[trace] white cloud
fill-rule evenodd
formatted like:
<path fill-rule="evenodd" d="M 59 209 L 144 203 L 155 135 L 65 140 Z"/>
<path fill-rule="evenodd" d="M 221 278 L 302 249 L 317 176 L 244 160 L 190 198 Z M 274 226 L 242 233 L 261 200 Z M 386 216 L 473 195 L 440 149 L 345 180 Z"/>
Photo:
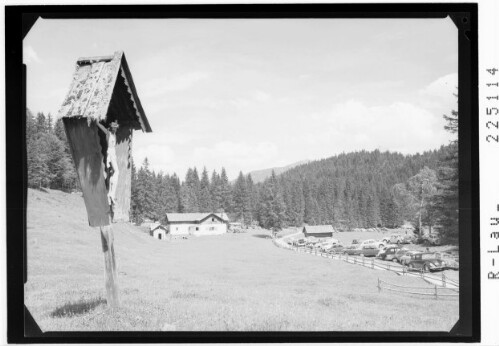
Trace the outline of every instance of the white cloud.
<path fill-rule="evenodd" d="M 308 132 L 305 138 L 308 144 L 312 146 L 322 146 L 325 157 L 332 152 L 351 151 L 364 149 L 369 150 L 375 149 L 397 151 L 404 153 L 414 153 L 437 148 L 448 140 L 449 136 L 443 128 L 444 124 L 441 115 L 432 113 L 428 110 L 409 103 L 398 102 L 384 106 L 367 106 L 363 103 L 356 100 L 349 100 L 343 103 L 336 104 L 330 112 L 314 115 L 317 123 L 316 132 Z"/>
<path fill-rule="evenodd" d="M 194 149 L 193 157 L 195 162 L 199 165 L 208 165 L 212 167 L 220 167 L 224 166 L 231 175 L 237 174 L 241 170 L 245 172 L 256 169 L 265 167 L 266 164 L 272 164 L 278 156 L 279 151 L 277 146 L 271 142 L 262 142 L 251 144 L 245 142 L 221 141 L 210 147 L 203 146 Z"/>
<path fill-rule="evenodd" d="M 153 97 L 160 96 L 166 93 L 174 91 L 178 91 L 185 90 L 190 88 L 199 82 L 208 78 L 209 78 L 210 74 L 206 72 L 198 71 L 194 71 L 188 73 L 176 76 L 163 76 L 150 80 L 142 85 L 141 88 L 142 89 L 141 93 L 145 95 L 144 97 Z"/>
<path fill-rule="evenodd" d="M 42 61 L 39 57 L 37 53 L 31 45 L 26 45 L 28 46 L 24 46 L 23 51 L 23 60 L 25 64 L 36 63 L 42 63 Z"/>
<path fill-rule="evenodd" d="M 138 167 L 140 167 L 147 156 L 150 164 L 150 169 L 151 169 L 157 172 L 161 171 L 168 172 L 172 172 L 176 168 L 175 155 L 174 151 L 168 146 L 164 144 L 153 144 L 149 145 L 143 145 L 133 148 L 133 153 L 135 165 Z"/>
<path fill-rule="evenodd" d="M 254 97 L 257 101 L 264 102 L 270 99 L 271 97 L 269 94 L 261 90 L 256 90 L 254 94 Z"/>
<path fill-rule="evenodd" d="M 457 105 L 457 98 L 453 95 L 458 93 L 457 87 L 458 87 L 458 73 L 453 73 L 440 77 L 419 91 L 419 95 L 421 96 L 421 102 L 425 107 L 455 109 Z"/>

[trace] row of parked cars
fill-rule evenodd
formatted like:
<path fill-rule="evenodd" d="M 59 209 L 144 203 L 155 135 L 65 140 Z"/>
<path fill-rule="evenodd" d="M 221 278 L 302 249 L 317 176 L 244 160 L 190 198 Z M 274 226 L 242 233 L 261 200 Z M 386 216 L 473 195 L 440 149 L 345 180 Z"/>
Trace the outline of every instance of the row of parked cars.
<path fill-rule="evenodd" d="M 309 238 L 290 241 L 289 244 L 298 247 L 303 247 L 331 254 L 343 254 L 353 256 L 374 257 L 383 260 L 396 262 L 408 267 L 409 270 L 420 270 L 433 272 L 434 271 L 449 269 L 459 270 L 459 260 L 448 253 L 440 252 L 425 252 L 414 250 L 410 250 L 404 247 L 398 238 L 394 245 L 383 241 L 377 241 L 373 239 L 362 241 L 353 240 L 352 244 L 346 246 L 336 239 L 330 238 L 322 240 L 310 236 Z"/>

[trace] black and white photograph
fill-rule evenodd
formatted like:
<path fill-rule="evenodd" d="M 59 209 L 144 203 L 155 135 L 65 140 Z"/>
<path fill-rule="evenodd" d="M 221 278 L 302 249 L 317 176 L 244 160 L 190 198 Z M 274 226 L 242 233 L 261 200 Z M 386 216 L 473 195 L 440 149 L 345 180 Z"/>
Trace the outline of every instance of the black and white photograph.
<path fill-rule="evenodd" d="M 460 219 L 458 27 L 451 17 L 439 18 L 145 18 L 66 19 L 38 18 L 22 42 L 23 62 L 26 66 L 26 142 L 27 164 L 26 249 L 27 280 L 24 286 L 24 304 L 42 332 L 97 332 L 120 331 L 195 332 L 450 332 L 460 318 Z"/>

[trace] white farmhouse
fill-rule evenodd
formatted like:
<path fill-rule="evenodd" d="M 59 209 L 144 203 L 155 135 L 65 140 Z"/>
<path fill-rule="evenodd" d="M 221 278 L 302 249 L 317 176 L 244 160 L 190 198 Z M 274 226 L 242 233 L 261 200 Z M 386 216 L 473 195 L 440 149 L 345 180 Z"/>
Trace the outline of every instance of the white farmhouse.
<path fill-rule="evenodd" d="M 192 235 L 196 236 L 207 235 L 214 235 L 227 233 L 229 219 L 225 213 L 166 213 L 166 223 L 170 235 Z"/>

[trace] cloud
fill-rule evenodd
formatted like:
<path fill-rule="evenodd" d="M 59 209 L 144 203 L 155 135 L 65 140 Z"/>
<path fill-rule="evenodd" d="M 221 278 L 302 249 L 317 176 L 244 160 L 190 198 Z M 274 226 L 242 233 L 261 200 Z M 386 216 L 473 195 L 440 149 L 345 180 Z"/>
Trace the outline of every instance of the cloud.
<path fill-rule="evenodd" d="M 440 115 L 410 103 L 398 102 L 382 106 L 368 106 L 358 100 L 350 99 L 343 103 L 336 104 L 329 112 L 314 115 L 316 126 L 316 131 L 308 132 L 305 138 L 309 146 L 324 146 L 324 156 L 329 152 L 346 152 L 365 149 L 370 151 L 375 149 L 397 151 L 404 153 L 410 153 L 421 152 L 425 150 L 437 148 L 450 138 L 443 128 L 443 120 Z"/>
<path fill-rule="evenodd" d="M 258 90 L 254 92 L 253 96 L 255 99 L 256 100 L 260 102 L 264 102 L 270 99 L 271 97 L 269 94 L 263 91 L 259 90 Z"/>
<path fill-rule="evenodd" d="M 176 157 L 174 151 L 168 146 L 164 144 L 152 144 L 148 145 L 143 145 L 134 147 L 133 155 L 135 164 L 138 168 L 141 166 L 145 158 L 147 157 L 150 164 L 150 169 L 151 169 L 157 172 L 161 171 L 168 172 L 174 171 L 171 168 L 176 168 L 175 163 L 175 159 Z"/>
<path fill-rule="evenodd" d="M 180 91 L 188 89 L 192 87 L 201 81 L 209 78 L 210 74 L 206 72 L 198 71 L 193 71 L 177 76 L 172 77 L 170 76 L 162 76 L 158 78 L 152 79 L 145 83 L 141 86 L 142 94 L 150 98 L 160 96 L 170 92 L 176 91 Z"/>
<path fill-rule="evenodd" d="M 28 45 L 24 47 L 23 52 L 23 59 L 25 64 L 36 63 L 40 64 L 42 61 L 39 57 L 37 53 L 31 45 Z"/>
<path fill-rule="evenodd" d="M 457 87 L 458 87 L 458 73 L 453 73 L 441 77 L 432 82 L 420 90 L 419 93 L 422 99 L 421 104 L 427 107 L 436 108 L 446 108 L 451 107 L 455 108 L 456 106 L 457 98 L 453 95 L 458 93 Z"/>
<path fill-rule="evenodd" d="M 200 165 L 205 165 L 213 167 L 226 167 L 228 171 L 233 175 L 240 171 L 246 172 L 258 168 L 262 168 L 266 164 L 270 164 L 273 160 L 277 158 L 279 151 L 277 146 L 271 142 L 262 142 L 251 144 L 245 142 L 221 141 L 210 147 L 206 146 L 195 148 L 193 155 L 194 161 Z"/>

